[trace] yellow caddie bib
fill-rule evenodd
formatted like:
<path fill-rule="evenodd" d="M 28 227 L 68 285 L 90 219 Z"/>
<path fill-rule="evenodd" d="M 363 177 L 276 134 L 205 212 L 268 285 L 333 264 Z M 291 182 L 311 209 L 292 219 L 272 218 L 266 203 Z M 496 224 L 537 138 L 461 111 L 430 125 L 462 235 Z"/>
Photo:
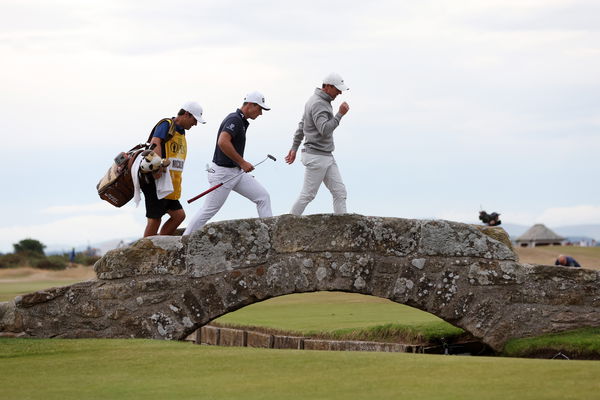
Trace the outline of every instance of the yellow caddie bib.
<path fill-rule="evenodd" d="M 172 193 L 165 197 L 165 199 L 176 200 L 180 199 L 181 193 L 182 173 L 187 152 L 187 144 L 185 135 L 178 132 L 174 129 L 172 129 L 173 137 L 164 144 L 165 148 L 165 153 L 167 153 L 163 156 L 171 161 L 170 170 L 171 177 L 174 190 Z"/>

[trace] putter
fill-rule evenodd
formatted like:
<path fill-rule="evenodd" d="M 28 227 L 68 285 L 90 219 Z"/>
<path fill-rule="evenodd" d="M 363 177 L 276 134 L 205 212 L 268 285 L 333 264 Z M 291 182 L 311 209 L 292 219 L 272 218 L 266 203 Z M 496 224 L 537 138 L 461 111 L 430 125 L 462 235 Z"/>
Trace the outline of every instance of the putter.
<path fill-rule="evenodd" d="M 242 171 L 242 172 L 216 185 L 210 188 L 196 196 L 188 200 L 187 201 L 188 204 L 194 201 L 215 190 L 222 186 L 226 183 L 246 173 L 246 172 Z M 269 154 L 268 154 L 266 158 L 263 160 L 255 164 L 254 165 L 255 168 L 259 165 L 266 161 L 266 160 L 271 159 L 274 161 L 276 161 L 275 157 Z"/>

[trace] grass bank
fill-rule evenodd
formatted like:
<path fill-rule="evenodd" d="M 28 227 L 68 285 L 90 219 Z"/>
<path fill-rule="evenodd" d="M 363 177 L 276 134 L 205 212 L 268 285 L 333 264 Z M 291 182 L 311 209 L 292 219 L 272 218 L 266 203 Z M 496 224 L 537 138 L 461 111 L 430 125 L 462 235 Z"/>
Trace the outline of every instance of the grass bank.
<path fill-rule="evenodd" d="M 471 399 L 520 399 L 573 399 L 596 398 L 600 385 L 596 377 L 600 374 L 600 362 L 537 360 L 507 358 L 440 356 L 387 353 L 330 352 L 198 346 L 186 343 L 143 340 L 48 340 L 0 339 L 0 385 L 3 399 L 176 399 L 313 399 Z"/>
<path fill-rule="evenodd" d="M 556 334 L 550 334 L 532 338 L 513 339 L 506 344 L 503 355 L 514 357 L 537 357 L 548 358 L 560 353 L 572 358 L 600 359 L 600 328 L 585 328 Z"/>

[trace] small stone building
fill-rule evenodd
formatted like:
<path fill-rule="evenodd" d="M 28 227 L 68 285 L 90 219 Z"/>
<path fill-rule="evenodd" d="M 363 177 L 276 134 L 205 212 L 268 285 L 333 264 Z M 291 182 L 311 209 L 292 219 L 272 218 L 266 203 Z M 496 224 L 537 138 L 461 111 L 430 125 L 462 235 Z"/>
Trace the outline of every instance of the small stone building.
<path fill-rule="evenodd" d="M 560 236 L 542 224 L 535 224 L 522 235 L 517 238 L 516 241 L 517 246 L 522 247 L 532 247 L 550 245 L 562 245 L 565 239 L 565 238 Z"/>

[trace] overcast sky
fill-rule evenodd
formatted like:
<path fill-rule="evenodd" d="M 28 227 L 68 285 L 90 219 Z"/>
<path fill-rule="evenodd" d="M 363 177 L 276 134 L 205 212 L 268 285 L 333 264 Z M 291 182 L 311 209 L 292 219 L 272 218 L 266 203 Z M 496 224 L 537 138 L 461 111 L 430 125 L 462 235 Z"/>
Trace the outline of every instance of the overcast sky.
<path fill-rule="evenodd" d="M 182 203 L 189 218 L 201 207 L 201 200 L 189 205 L 184 201 L 208 188 L 204 166 L 211 160 L 218 128 L 223 118 L 240 105 L 247 91 L 262 91 L 273 108 L 249 126 L 245 158 L 253 164 L 272 153 L 279 161 L 261 164 L 253 174 L 270 192 L 275 215 L 288 213 L 300 190 L 304 168 L 298 161 L 290 167 L 283 162 L 306 101 L 328 72 L 338 71 L 351 89 L 333 103 L 348 102 L 351 108 L 335 132 L 336 157 L 348 190 L 348 210 L 358 214 L 410 218 L 439 218 L 476 223 L 479 209 L 501 212 L 503 222 L 528 225 L 538 221 L 552 227 L 600 222 L 599 156 L 600 100 L 600 5 L 596 0 L 386 1 L 196 1 L 56 0 L 52 1 L 0 0 L 0 55 L 0 109 L 3 149 L 0 252 L 12 251 L 12 244 L 30 236 L 48 245 L 68 248 L 111 239 L 141 236 L 145 223 L 143 202 L 137 209 L 131 203 L 118 210 L 99 199 L 95 187 L 116 154 L 143 140 L 157 120 L 174 115 L 185 101 L 196 100 L 204 107 L 207 124 L 188 131 L 188 155 L 184 172 Z M 233 194 L 213 221 L 257 216 L 253 203 Z M 330 194 L 323 186 L 306 213 L 332 212 Z"/>

